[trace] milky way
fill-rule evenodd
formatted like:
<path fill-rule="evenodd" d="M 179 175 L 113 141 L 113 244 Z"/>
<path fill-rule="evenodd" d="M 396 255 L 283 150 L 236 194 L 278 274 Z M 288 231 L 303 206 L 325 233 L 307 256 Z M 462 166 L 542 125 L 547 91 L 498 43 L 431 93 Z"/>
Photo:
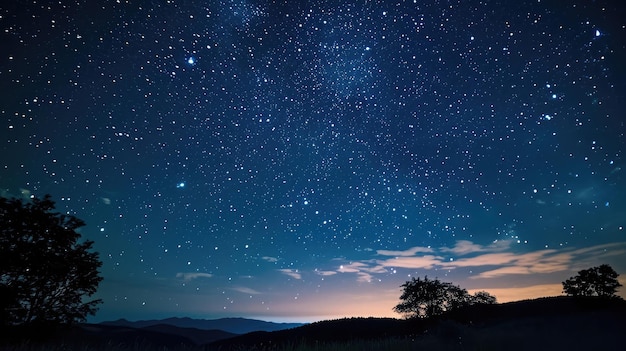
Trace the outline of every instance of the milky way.
<path fill-rule="evenodd" d="M 0 76 L 1 152 L 0 187 L 3 196 L 29 197 L 51 194 L 60 211 L 72 213 L 87 222 L 81 235 L 92 240 L 104 263 L 99 297 L 105 300 L 95 320 L 121 318 L 242 316 L 305 321 L 346 316 L 397 316 L 391 311 L 400 294 L 399 285 L 412 276 L 429 276 L 494 293 L 501 300 L 561 293 L 560 282 L 581 269 L 606 262 L 626 274 L 626 185 L 624 174 L 626 71 L 626 10 L 615 1 L 392 1 L 257 1 L 253 0 L 120 2 L 61 1 L 50 5 L 12 0 L 0 6 Z"/>

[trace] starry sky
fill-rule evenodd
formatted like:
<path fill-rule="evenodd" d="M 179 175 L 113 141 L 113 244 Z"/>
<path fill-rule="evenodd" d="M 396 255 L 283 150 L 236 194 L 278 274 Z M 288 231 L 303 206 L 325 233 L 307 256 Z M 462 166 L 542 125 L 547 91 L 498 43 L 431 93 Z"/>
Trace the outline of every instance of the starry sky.
<path fill-rule="evenodd" d="M 103 263 L 99 298 L 105 300 L 92 322 L 125 317 L 132 320 L 181 316 L 208 318 L 238 316 L 277 321 L 309 321 L 350 316 L 394 316 L 403 282 L 417 276 L 437 277 L 473 291 L 486 290 L 503 301 L 561 294 L 561 282 L 582 269 L 605 263 L 626 276 L 626 113 L 626 11 L 619 1 L 477 1 L 473 0 L 357 1 L 220 0 L 194 1 L 7 1 L 0 4 L 0 195 L 22 197 L 52 195 L 58 209 L 85 220 L 81 236 L 94 241 Z"/>

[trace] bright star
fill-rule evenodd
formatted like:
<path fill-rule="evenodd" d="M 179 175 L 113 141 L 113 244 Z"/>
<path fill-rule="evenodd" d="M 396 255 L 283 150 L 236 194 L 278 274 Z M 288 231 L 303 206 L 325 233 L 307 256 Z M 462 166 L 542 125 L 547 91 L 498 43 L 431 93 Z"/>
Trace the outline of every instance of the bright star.
<path fill-rule="evenodd" d="M 191 56 L 187 58 L 187 63 L 190 65 L 195 65 L 196 61 L 194 57 L 192 56 Z"/>
<path fill-rule="evenodd" d="M 176 187 L 177 188 L 179 188 L 180 189 L 185 187 L 185 182 L 181 182 L 177 184 Z"/>

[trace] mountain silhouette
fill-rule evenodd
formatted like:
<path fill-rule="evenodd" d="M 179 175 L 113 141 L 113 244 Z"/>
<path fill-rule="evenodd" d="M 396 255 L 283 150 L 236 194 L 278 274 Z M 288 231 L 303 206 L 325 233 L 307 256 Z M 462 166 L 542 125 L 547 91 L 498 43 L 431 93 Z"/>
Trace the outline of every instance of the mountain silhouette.
<path fill-rule="evenodd" d="M 205 319 L 198 319 L 173 317 L 165 319 L 157 320 L 130 321 L 123 319 L 98 323 L 102 325 L 121 326 L 136 328 L 143 328 L 156 325 L 169 325 L 182 328 L 192 328 L 206 330 L 219 330 L 235 334 L 243 334 L 258 331 L 263 331 L 270 332 L 298 327 L 303 325 L 303 323 L 277 323 L 245 318 L 225 318 L 209 320 Z"/>

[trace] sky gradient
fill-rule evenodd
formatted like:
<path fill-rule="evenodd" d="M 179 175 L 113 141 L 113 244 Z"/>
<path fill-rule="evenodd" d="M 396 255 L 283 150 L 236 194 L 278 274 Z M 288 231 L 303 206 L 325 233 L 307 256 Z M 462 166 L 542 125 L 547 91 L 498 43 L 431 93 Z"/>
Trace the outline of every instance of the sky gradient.
<path fill-rule="evenodd" d="M 263 1 L 257 0 L 118 2 L 58 1 L 53 4 L 10 0 L 0 4 L 0 195 L 7 197 L 53 196 L 58 210 L 76 215 L 87 223 L 80 234 L 94 242 L 104 264 L 98 296 L 105 301 L 92 321 L 126 318 L 131 320 L 184 316 L 200 318 L 239 317 L 302 322 L 350 316 L 394 316 L 402 283 L 414 276 L 436 277 L 472 291 L 487 290 L 501 302 L 561 294 L 561 282 L 580 270 L 605 263 L 626 276 L 626 179 L 624 174 L 626 137 L 626 11 L 618 1 Z"/>

